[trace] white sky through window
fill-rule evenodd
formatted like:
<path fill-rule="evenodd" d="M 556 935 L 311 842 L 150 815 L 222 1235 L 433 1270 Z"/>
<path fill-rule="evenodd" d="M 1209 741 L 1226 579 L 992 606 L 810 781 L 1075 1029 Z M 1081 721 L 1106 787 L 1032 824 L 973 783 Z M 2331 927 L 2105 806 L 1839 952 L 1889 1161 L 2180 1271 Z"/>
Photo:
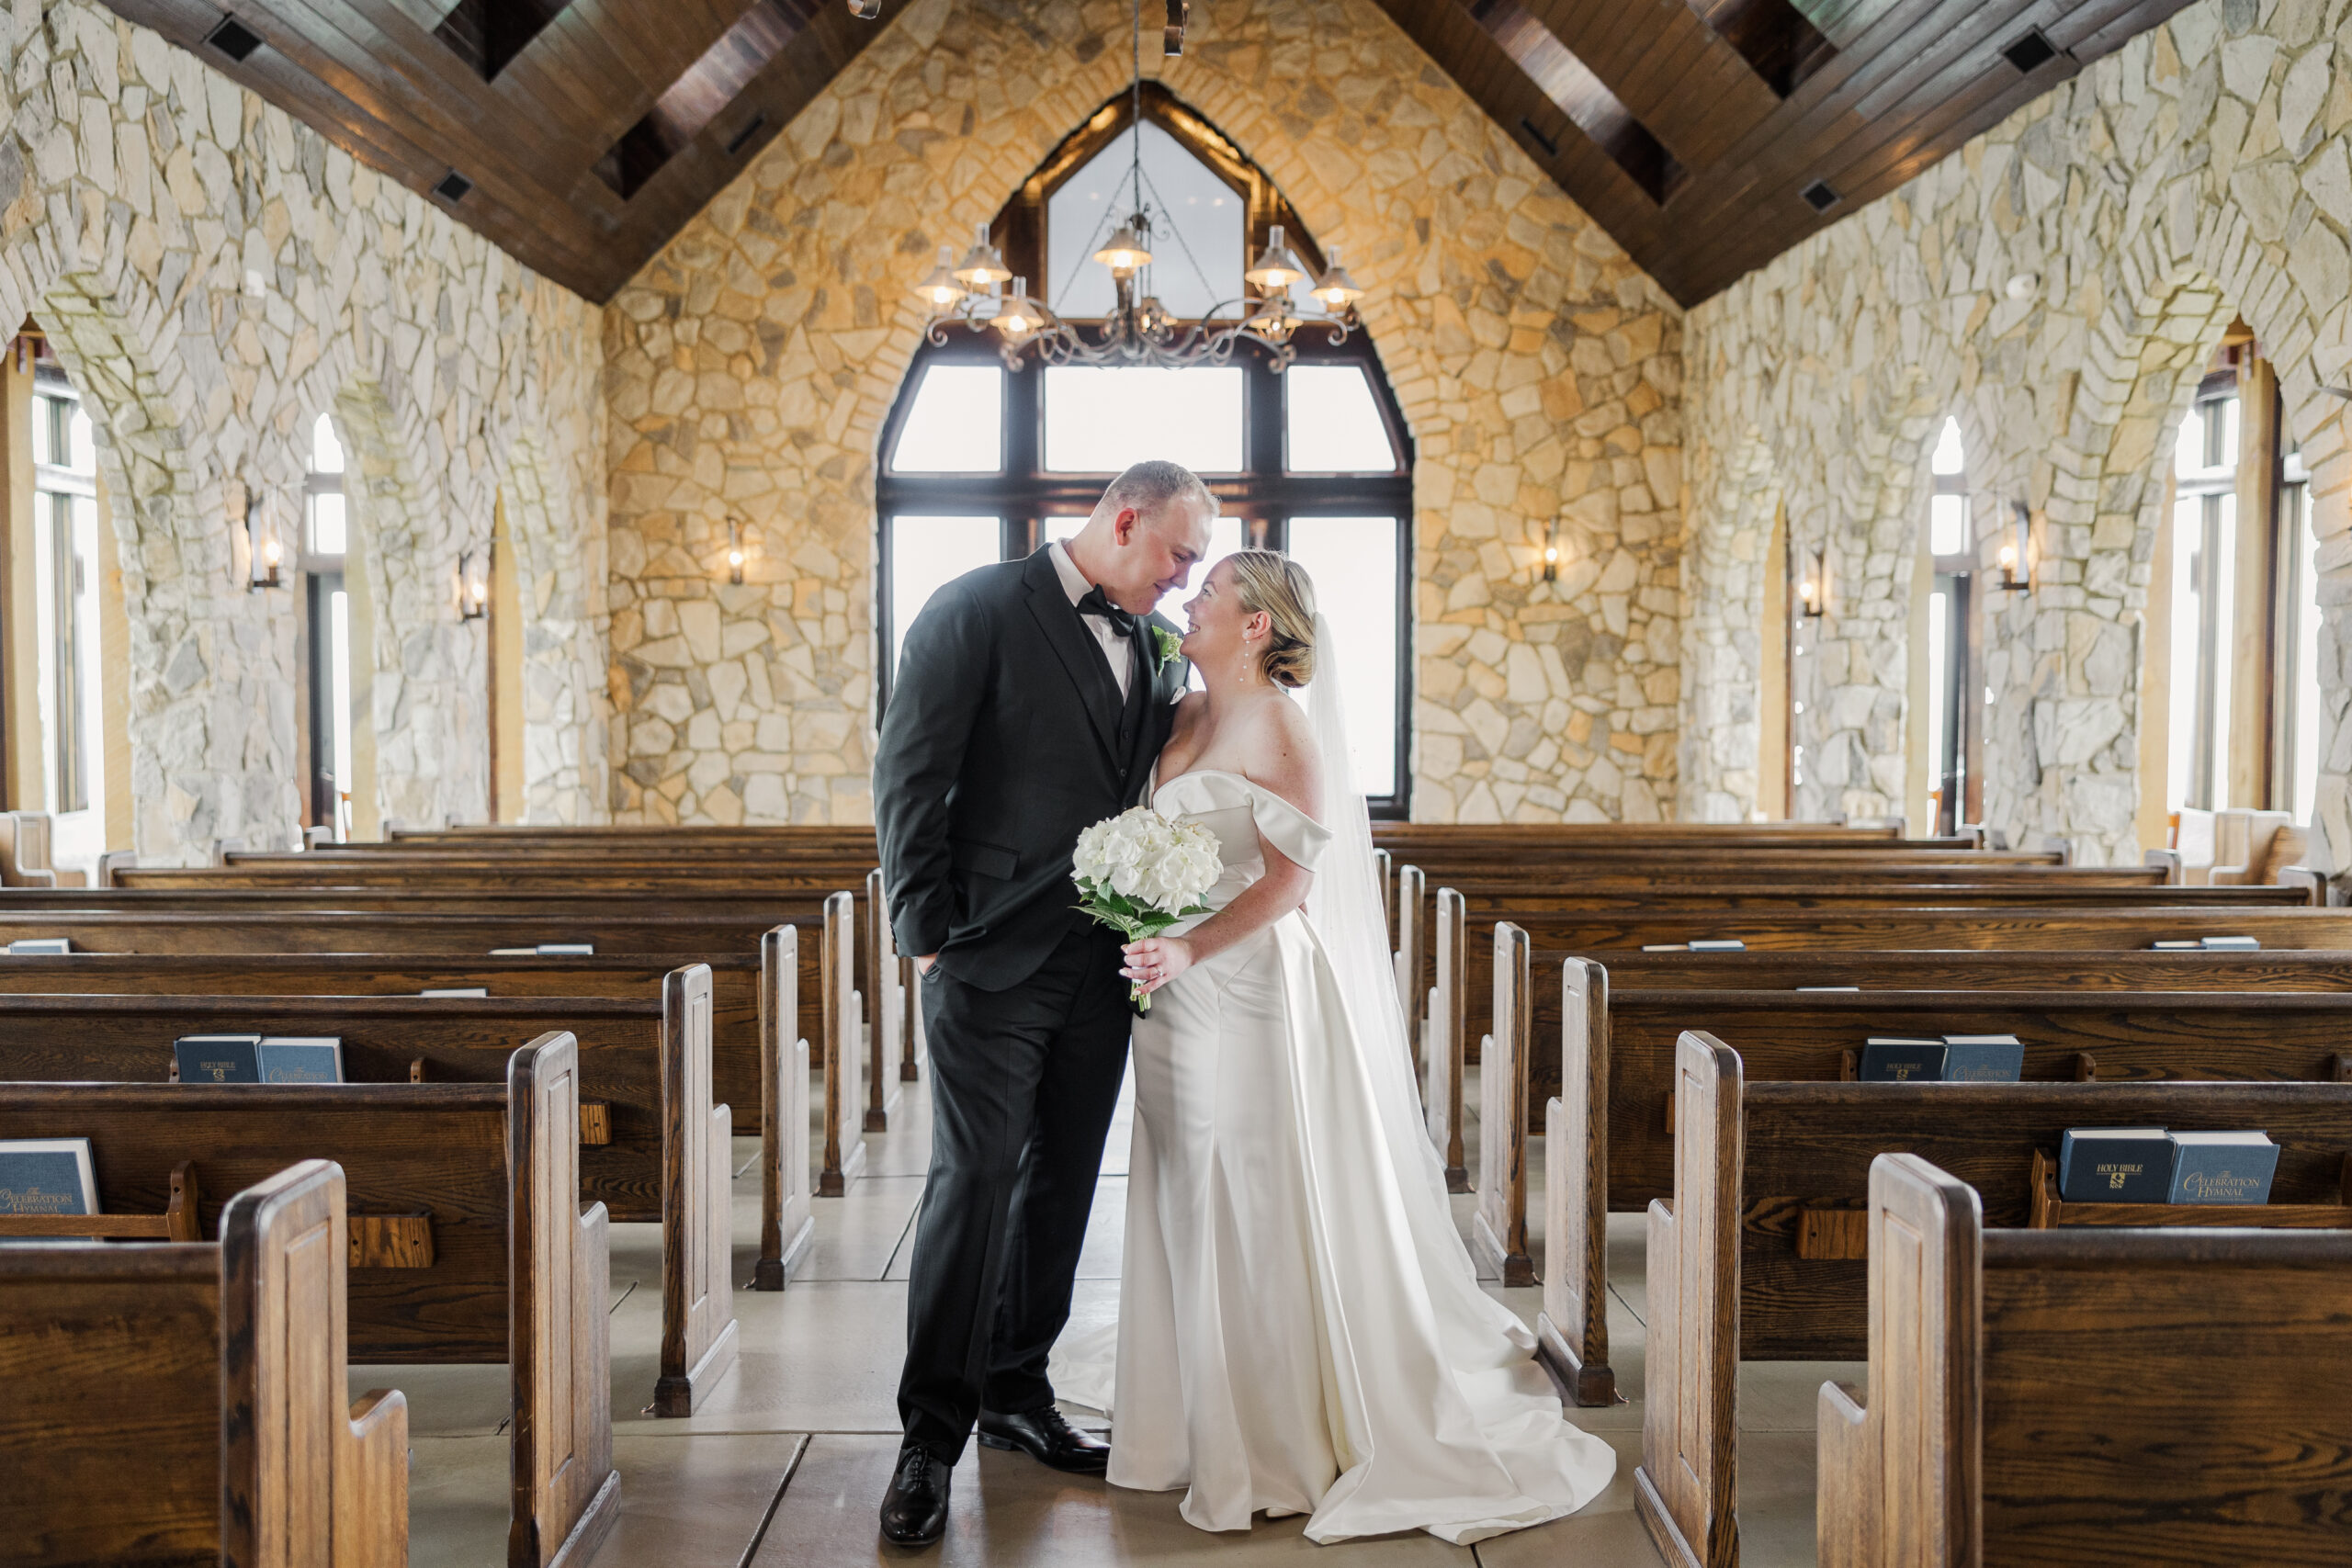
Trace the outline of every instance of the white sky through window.
<path fill-rule="evenodd" d="M 1136 296 L 1155 294 L 1178 319 L 1197 319 L 1216 304 L 1237 299 L 1242 292 L 1245 212 L 1241 197 L 1158 125 L 1146 122 L 1142 130 L 1143 199 L 1155 216 L 1150 245 L 1154 259 L 1140 279 Z M 1109 269 L 1091 258 L 1136 206 L 1130 175 L 1134 141 L 1130 127 L 1055 191 L 1047 202 L 1046 278 L 1029 281 L 1056 312 L 1075 321 L 1106 318 L 1114 311 L 1114 291 Z"/>
<path fill-rule="evenodd" d="M 1002 468 L 1003 370 L 996 365 L 932 365 L 927 367 L 890 460 L 895 471 L 993 473 Z"/>
<path fill-rule="evenodd" d="M 1201 474 L 1233 473 L 1243 468 L 1245 373 L 1238 366 L 1180 369 L 1070 367 L 1045 367 L 1044 468 L 1060 472 L 1116 474 L 1136 462 L 1154 457 L 1175 461 Z"/>

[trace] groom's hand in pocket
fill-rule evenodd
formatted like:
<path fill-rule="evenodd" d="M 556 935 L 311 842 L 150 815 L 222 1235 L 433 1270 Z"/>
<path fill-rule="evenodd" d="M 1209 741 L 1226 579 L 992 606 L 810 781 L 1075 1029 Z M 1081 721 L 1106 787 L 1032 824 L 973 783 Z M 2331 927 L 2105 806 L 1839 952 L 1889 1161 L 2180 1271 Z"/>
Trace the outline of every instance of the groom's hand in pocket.
<path fill-rule="evenodd" d="M 936 960 L 937 953 L 927 955 L 921 955 L 913 958 L 913 962 L 920 975 L 927 976 Z"/>

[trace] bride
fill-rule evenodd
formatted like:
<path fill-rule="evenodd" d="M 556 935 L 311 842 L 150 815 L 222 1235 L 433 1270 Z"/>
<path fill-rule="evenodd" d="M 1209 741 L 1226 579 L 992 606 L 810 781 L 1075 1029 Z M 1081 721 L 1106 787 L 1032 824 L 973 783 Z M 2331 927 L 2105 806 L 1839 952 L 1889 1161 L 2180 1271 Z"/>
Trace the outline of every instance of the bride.
<path fill-rule="evenodd" d="M 1223 873 L 1196 924 L 1127 946 L 1126 976 L 1154 996 L 1133 1032 L 1136 1100 L 1118 1325 L 1057 1346 L 1053 1381 L 1065 1397 L 1114 1413 L 1109 1482 L 1142 1490 L 1186 1490 L 1181 1516 L 1204 1530 L 1248 1529 L 1253 1515 L 1311 1514 L 1306 1534 L 1321 1543 L 1416 1528 L 1464 1544 L 1578 1509 L 1611 1480 L 1614 1450 L 1567 1423 L 1523 1325 L 1481 1289 L 1451 1217 L 1440 1166 L 1420 1128 L 1362 797 L 1349 786 L 1336 680 L 1314 676 L 1332 649 L 1306 571 L 1276 553 L 1253 549 L 1225 558 L 1187 607 L 1192 628 L 1181 646 L 1208 688 L 1184 697 L 1153 776 L 1151 804 L 1206 827 L 1220 840 Z M 1314 718 L 1284 693 L 1304 684 Z"/>

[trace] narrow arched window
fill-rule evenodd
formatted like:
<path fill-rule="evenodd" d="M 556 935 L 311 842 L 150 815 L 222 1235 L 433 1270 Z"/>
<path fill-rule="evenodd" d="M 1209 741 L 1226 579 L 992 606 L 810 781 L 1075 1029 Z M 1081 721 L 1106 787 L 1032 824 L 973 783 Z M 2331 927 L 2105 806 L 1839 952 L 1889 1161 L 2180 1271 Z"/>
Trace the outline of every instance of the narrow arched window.
<path fill-rule="evenodd" d="M 1977 568 L 1972 532 L 1964 438 L 1957 419 L 1949 417 L 1941 424 L 1929 460 L 1931 481 L 1926 544 L 1933 575 L 1928 604 L 1926 636 L 1928 754 L 1932 760 L 1931 804 L 1937 833 L 1949 835 L 1982 816 L 1980 772 L 1982 702 L 1969 700 L 1978 688 Z"/>
<path fill-rule="evenodd" d="M 345 571 L 349 530 L 345 450 L 328 414 L 322 412 L 311 426 L 305 482 L 305 522 L 300 563 L 303 594 L 308 772 L 305 825 L 338 842 L 349 840 L 352 827 L 352 615 Z"/>

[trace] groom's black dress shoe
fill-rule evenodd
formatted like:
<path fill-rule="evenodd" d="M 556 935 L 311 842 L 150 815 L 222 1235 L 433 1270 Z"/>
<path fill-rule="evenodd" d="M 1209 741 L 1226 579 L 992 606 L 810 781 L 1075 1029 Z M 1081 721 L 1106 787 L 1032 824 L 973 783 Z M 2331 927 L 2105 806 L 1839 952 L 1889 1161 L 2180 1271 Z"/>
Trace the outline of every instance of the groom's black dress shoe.
<path fill-rule="evenodd" d="M 927 1548 L 944 1536 L 949 1508 L 951 1468 L 922 1447 L 909 1446 L 900 1450 L 898 1465 L 880 1510 L 880 1531 L 885 1539 L 897 1546 Z"/>
<path fill-rule="evenodd" d="M 1071 1427 L 1056 1406 L 1049 1404 L 1029 1413 L 1007 1414 L 983 1410 L 978 1416 L 978 1436 L 982 1445 L 1001 1450 L 1021 1450 L 1048 1467 L 1075 1473 L 1100 1474 L 1106 1470 L 1111 1445 L 1097 1438 Z"/>

